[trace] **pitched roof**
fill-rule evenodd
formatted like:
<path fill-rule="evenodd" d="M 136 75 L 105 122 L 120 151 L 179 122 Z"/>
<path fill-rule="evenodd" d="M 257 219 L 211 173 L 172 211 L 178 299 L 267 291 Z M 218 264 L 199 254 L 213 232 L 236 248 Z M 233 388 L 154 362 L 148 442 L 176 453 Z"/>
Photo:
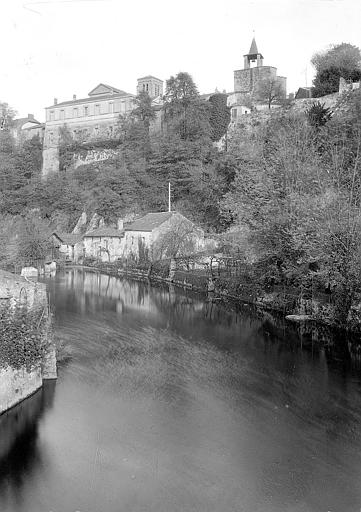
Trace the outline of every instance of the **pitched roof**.
<path fill-rule="evenodd" d="M 156 77 L 151 75 L 148 75 L 137 79 L 138 81 L 141 80 L 146 79 L 150 79 L 152 78 L 157 80 L 162 81 L 162 80 Z"/>
<path fill-rule="evenodd" d="M 136 220 L 125 228 L 128 231 L 151 231 L 158 227 L 166 221 L 171 218 L 174 212 L 158 212 L 156 213 L 149 213 L 142 217 Z"/>
<path fill-rule="evenodd" d="M 123 93 L 124 95 L 124 91 L 122 91 L 114 87 L 103 83 L 99 83 L 99 84 L 87 94 L 90 96 L 100 94 L 100 95 L 112 93 Z M 106 92 L 95 92 L 99 89 L 101 90 L 104 89 L 108 91 Z"/>
<path fill-rule="evenodd" d="M 13 122 L 16 127 L 19 127 L 27 123 L 31 123 L 35 125 L 40 125 L 41 123 L 35 119 L 33 118 L 25 117 L 27 118 L 22 118 L 14 119 Z"/>
<path fill-rule="evenodd" d="M 115 228 L 109 227 L 104 226 L 85 233 L 82 238 L 89 237 L 115 237 L 113 238 L 119 237 L 119 238 L 124 236 L 124 230 L 119 230 Z"/>
<path fill-rule="evenodd" d="M 45 108 L 52 108 L 61 106 L 74 105 L 85 103 L 93 102 L 97 101 L 97 96 L 90 96 L 92 97 L 82 98 L 83 99 L 70 100 L 51 105 L 51 106 Z M 103 100 L 120 98 L 127 97 L 134 97 L 134 95 L 130 93 L 127 93 L 123 91 L 118 92 L 120 93 L 109 94 L 105 94 L 99 95 L 99 101 L 103 101 Z"/>
<path fill-rule="evenodd" d="M 248 53 L 248 55 L 257 55 L 259 53 L 258 50 L 256 42 L 255 37 L 253 37 L 250 49 Z"/>
<path fill-rule="evenodd" d="M 53 232 L 53 236 L 54 235 L 62 242 L 67 245 L 75 245 L 75 244 L 80 242 L 81 240 L 81 236 L 77 234 L 76 234 Z"/>

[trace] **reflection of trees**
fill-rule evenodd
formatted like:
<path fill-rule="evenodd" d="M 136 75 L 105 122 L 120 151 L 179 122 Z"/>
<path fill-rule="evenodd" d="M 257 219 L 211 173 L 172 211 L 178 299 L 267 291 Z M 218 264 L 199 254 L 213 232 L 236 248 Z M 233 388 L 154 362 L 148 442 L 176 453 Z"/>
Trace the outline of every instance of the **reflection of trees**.
<path fill-rule="evenodd" d="M 0 416 L 0 495 L 10 487 L 16 499 L 21 500 L 21 490 L 24 483 L 30 473 L 40 468 L 43 464 L 42 456 L 37 443 L 39 422 L 45 412 L 52 407 L 54 397 L 56 381 L 45 381 L 42 389 L 7 412 Z"/>

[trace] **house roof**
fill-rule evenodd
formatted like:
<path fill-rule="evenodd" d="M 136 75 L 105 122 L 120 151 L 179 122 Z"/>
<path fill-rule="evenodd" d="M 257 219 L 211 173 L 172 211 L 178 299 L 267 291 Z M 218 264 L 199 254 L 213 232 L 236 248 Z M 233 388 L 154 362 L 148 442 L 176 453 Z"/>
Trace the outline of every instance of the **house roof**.
<path fill-rule="evenodd" d="M 67 245 L 75 245 L 75 244 L 80 242 L 81 240 L 81 236 L 77 234 L 63 233 L 53 232 L 53 235 L 57 237 L 60 241 Z"/>
<path fill-rule="evenodd" d="M 83 238 L 87 237 L 112 237 L 114 238 L 119 237 L 119 238 L 124 236 L 124 230 L 119 230 L 115 228 L 109 227 L 104 226 L 93 230 L 88 232 L 83 235 Z"/>
<path fill-rule="evenodd" d="M 20 127 L 28 123 L 29 123 L 33 124 L 37 126 L 41 124 L 40 122 L 33 118 L 25 117 L 27 118 L 22 118 L 14 119 L 14 121 L 13 122 L 16 127 Z"/>
<path fill-rule="evenodd" d="M 248 53 L 248 54 L 245 55 L 251 57 L 259 55 L 263 58 L 263 57 L 259 51 L 258 50 L 257 44 L 255 38 L 256 37 L 253 37 L 250 49 Z"/>
<path fill-rule="evenodd" d="M 174 212 L 158 212 L 156 213 L 149 213 L 130 224 L 126 227 L 126 231 L 144 231 L 148 232 L 158 227 L 165 222 L 171 218 Z"/>
<path fill-rule="evenodd" d="M 99 89 L 107 89 L 108 91 L 108 93 L 123 93 L 124 95 L 124 91 L 118 89 L 114 87 L 103 83 L 99 83 L 97 86 L 88 93 L 89 96 L 98 95 L 96 94 L 102 95 L 107 93 L 101 92 L 99 93 L 95 92 Z"/>
<path fill-rule="evenodd" d="M 99 97 L 99 101 L 103 101 L 103 100 L 120 98 L 129 97 L 134 97 L 134 95 L 130 93 L 127 93 L 123 91 L 118 92 L 120 93 L 108 94 L 102 94 L 98 96 L 93 96 L 85 98 L 73 100 L 70 100 L 51 105 L 52 106 L 46 107 L 46 109 L 53 108 L 61 106 L 74 105 L 85 103 L 94 103 Z"/>
<path fill-rule="evenodd" d="M 137 81 L 146 79 L 150 79 L 152 78 L 157 80 L 162 81 L 162 80 L 156 77 L 151 75 L 149 75 L 145 76 L 137 79 L 139 80 Z"/>

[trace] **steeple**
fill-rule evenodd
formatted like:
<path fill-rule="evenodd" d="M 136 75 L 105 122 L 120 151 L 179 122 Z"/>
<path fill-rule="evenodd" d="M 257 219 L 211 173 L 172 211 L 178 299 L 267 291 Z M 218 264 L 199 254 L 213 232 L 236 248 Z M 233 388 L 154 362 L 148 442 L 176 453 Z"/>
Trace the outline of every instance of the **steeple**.
<path fill-rule="evenodd" d="M 258 51 L 257 44 L 255 38 L 256 37 L 253 37 L 250 49 L 248 54 L 244 55 L 244 69 L 249 69 L 250 67 L 250 63 L 253 62 L 257 62 L 257 67 L 263 66 L 263 55 Z"/>
<path fill-rule="evenodd" d="M 257 55 L 258 53 L 257 43 L 256 42 L 255 37 L 253 37 L 250 49 L 248 53 L 248 55 Z"/>

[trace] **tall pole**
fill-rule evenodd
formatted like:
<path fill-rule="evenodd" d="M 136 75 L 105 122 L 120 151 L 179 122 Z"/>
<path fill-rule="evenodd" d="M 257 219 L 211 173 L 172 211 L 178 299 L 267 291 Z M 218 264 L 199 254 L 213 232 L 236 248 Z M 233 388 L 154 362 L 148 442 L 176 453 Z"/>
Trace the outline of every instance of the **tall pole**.
<path fill-rule="evenodd" d="M 171 212 L 171 185 L 169 181 L 168 194 L 168 211 Z"/>

